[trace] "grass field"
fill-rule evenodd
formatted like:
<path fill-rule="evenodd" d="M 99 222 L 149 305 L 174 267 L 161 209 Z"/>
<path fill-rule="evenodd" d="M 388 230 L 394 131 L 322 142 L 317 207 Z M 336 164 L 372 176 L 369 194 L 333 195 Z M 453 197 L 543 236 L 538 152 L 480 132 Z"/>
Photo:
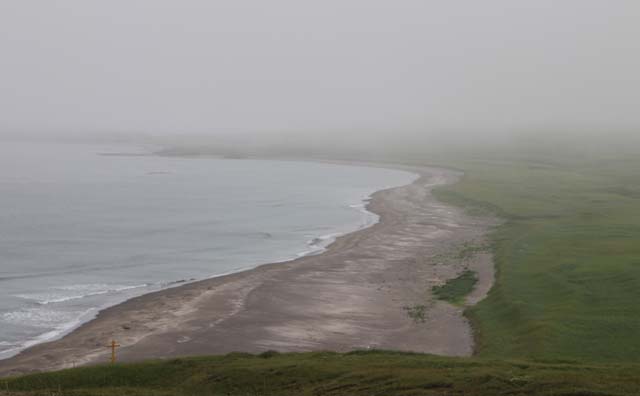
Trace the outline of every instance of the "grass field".
<path fill-rule="evenodd" d="M 496 283 L 487 299 L 467 312 L 477 331 L 479 356 L 490 358 L 573 359 L 591 361 L 640 362 L 640 156 L 605 155 L 597 151 L 588 155 L 526 154 L 488 160 L 489 155 L 479 158 L 443 162 L 464 170 L 465 176 L 461 182 L 437 191 L 439 198 L 477 212 L 495 212 L 507 221 L 493 233 L 493 249 L 496 255 L 497 275 Z"/>
<path fill-rule="evenodd" d="M 125 365 L 87 367 L 0 381 L 0 395 L 110 395 L 297 395 L 464 395 L 489 396 L 510 395 L 601 396 L 637 395 L 640 365 L 623 366 L 603 364 L 543 363 L 444 358 L 432 356 L 373 351 L 344 354 L 329 353 L 279 354 L 266 353 L 261 356 L 238 354 L 216 357 L 193 358 Z"/>

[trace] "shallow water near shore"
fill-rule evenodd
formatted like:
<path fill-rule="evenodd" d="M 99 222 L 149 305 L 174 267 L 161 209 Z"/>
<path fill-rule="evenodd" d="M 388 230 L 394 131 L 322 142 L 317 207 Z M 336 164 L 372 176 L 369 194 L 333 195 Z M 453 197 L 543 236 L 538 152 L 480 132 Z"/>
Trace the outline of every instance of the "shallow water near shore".
<path fill-rule="evenodd" d="M 56 337 L 92 317 L 101 309 L 138 295 L 190 281 L 247 269 L 263 263 L 289 260 L 302 255 L 320 251 L 337 236 L 375 223 L 378 217 L 364 210 L 364 201 L 373 191 L 408 184 L 416 178 L 415 174 L 397 170 L 306 162 L 163 157 L 148 155 L 104 155 L 122 153 L 149 154 L 140 148 L 32 143 L 14 143 L 0 142 L 0 358 L 5 358 L 32 344 Z"/>

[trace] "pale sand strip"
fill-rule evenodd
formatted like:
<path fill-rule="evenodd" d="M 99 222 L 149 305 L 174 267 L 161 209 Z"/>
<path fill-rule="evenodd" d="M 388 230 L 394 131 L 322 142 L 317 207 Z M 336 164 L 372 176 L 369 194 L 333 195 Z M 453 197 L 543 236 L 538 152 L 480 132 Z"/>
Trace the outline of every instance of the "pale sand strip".
<path fill-rule="evenodd" d="M 420 352 L 456 356 L 467 356 L 473 353 L 473 334 L 460 308 L 432 299 L 429 292 L 432 286 L 454 277 L 466 267 L 471 267 L 480 273 L 480 283 L 468 301 L 476 303 L 487 293 L 493 281 L 493 265 L 491 256 L 484 252 L 464 261 L 450 259 L 464 243 L 481 243 L 495 220 L 469 217 L 461 210 L 439 202 L 430 193 L 435 186 L 456 182 L 461 174 L 444 169 L 397 167 L 418 173 L 422 176 L 411 185 L 375 192 L 367 208 L 380 216 L 380 222 L 374 226 L 340 237 L 323 254 L 299 258 L 291 262 L 264 265 L 252 270 L 197 282 L 141 296 L 102 311 L 96 318 L 59 340 L 31 347 L 15 357 L 0 362 L 0 376 L 11 374 L 55 369 L 108 360 L 109 353 L 105 346 L 112 338 L 121 343 L 119 357 L 121 361 L 233 352 L 334 350 L 339 351 L 373 348 Z M 412 320 L 403 307 L 425 305 L 427 309 L 425 322 Z"/>

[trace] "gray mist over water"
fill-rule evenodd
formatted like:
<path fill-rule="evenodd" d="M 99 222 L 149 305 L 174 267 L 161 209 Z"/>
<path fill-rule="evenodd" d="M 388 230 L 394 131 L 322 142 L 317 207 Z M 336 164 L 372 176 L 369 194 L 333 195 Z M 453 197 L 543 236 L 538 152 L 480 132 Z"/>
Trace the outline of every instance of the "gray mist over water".
<path fill-rule="evenodd" d="M 340 138 L 342 144 L 356 146 L 367 139 L 383 147 L 388 141 L 450 142 L 503 141 L 525 134 L 566 135 L 571 136 L 616 134 L 633 135 L 640 123 L 637 105 L 640 101 L 640 54 L 638 49 L 640 2 L 628 0 L 610 2 L 591 0 L 516 2 L 506 0 L 476 1 L 414 1 L 358 0 L 310 2 L 300 1 L 176 1 L 158 0 L 108 1 L 63 0 L 59 1 L 2 2 L 0 6 L 0 46 L 3 58 L 0 77 L 0 131 L 15 136 L 70 136 L 88 139 L 100 137 L 155 138 L 163 143 L 220 139 L 238 144 L 311 146 Z"/>

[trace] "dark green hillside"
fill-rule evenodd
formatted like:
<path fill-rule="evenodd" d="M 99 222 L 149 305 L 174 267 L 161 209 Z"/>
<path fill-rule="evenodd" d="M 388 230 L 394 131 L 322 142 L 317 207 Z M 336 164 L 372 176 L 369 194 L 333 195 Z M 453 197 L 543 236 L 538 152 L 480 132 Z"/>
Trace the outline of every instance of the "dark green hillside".
<path fill-rule="evenodd" d="M 216 357 L 190 358 L 125 365 L 86 367 L 53 373 L 32 375 L 0 382 L 5 391 L 2 395 L 284 395 L 450 395 L 498 396 L 503 395 L 557 395 L 572 396 L 637 395 L 640 388 L 640 366 L 586 365 L 571 363 L 542 363 L 445 358 L 388 352 L 357 352 L 348 354 L 323 353 L 246 355 L 238 354 Z"/>

